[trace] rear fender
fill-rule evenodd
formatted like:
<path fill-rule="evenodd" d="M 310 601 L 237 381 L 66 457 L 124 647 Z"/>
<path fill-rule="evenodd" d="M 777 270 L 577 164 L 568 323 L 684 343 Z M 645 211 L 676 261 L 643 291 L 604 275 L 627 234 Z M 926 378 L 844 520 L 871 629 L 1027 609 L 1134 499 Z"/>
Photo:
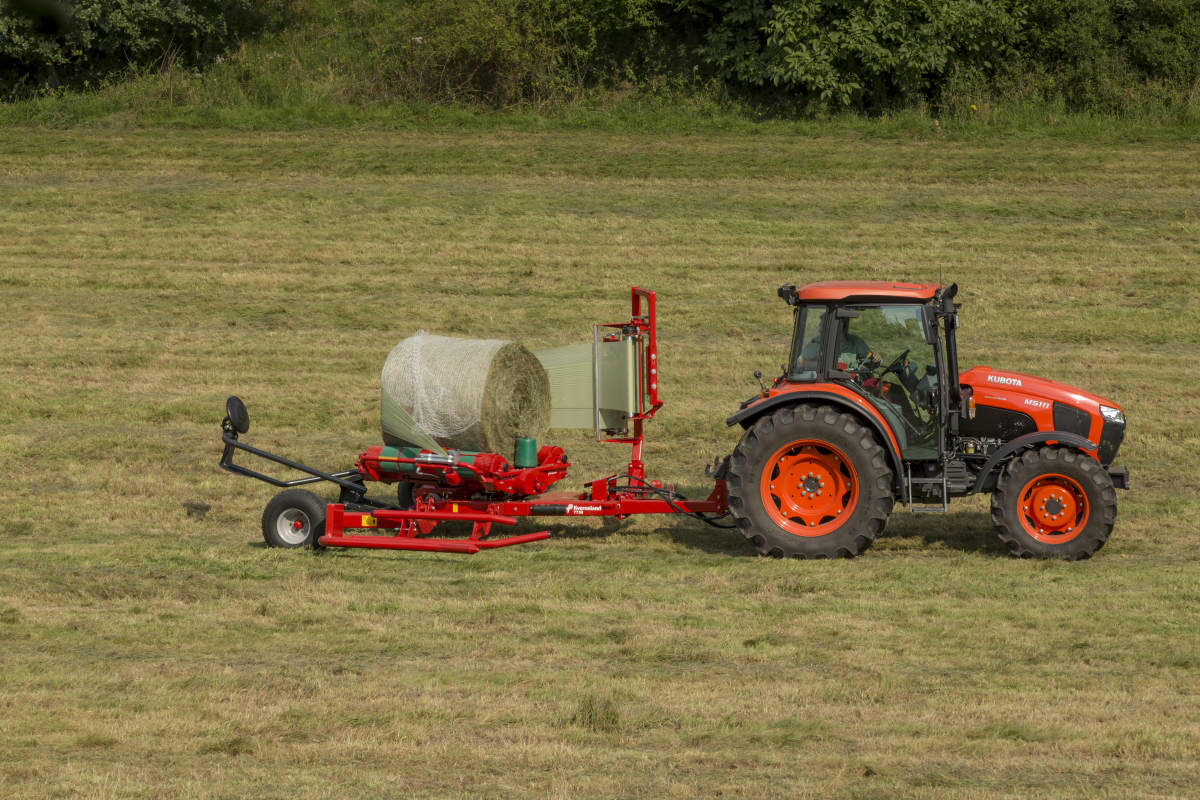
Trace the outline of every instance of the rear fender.
<path fill-rule="evenodd" d="M 846 390 L 853 397 L 848 397 L 837 391 L 806 390 L 800 391 L 784 391 L 751 403 L 728 418 L 727 425 L 739 424 L 746 430 L 761 417 L 781 407 L 804 404 L 828 404 L 853 415 L 859 422 L 875 432 L 887 455 L 889 466 L 893 473 L 893 489 L 899 496 L 903 490 L 903 476 L 902 463 L 897 442 L 890 428 L 877 410 L 866 401 L 856 402 L 860 398 Z"/>

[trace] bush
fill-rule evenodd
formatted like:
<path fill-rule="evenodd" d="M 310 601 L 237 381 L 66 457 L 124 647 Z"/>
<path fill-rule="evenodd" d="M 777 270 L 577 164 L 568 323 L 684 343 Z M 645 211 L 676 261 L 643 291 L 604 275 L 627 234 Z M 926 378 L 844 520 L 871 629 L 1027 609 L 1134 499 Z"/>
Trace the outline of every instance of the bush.
<path fill-rule="evenodd" d="M 253 34 L 282 17 L 284 0 L 83 0 L 65 6 L 69 25 L 57 35 L 39 30 L 36 20 L 0 6 L 0 96 L 12 97 L 58 87 L 78 88 L 96 84 L 109 75 L 135 67 L 171 60 L 191 67 L 206 63 L 229 47 L 236 38 Z"/>
<path fill-rule="evenodd" d="M 1026 58 L 1054 78 L 1056 92 L 1065 98 L 1071 107 L 1106 112 L 1120 111 L 1131 99 L 1129 93 L 1160 92 L 1168 85 L 1186 89 L 1200 81 L 1200 0 L 1031 0 L 1023 48 Z"/>
<path fill-rule="evenodd" d="M 724 78 L 752 88 L 773 87 L 785 93 L 819 100 L 823 105 L 874 108 L 911 100 L 936 88 L 953 66 L 984 71 L 1015 55 L 1022 21 L 1019 5 L 1011 9 L 1007 3 L 982 3 L 975 0 L 891 0 L 882 3 L 865 0 L 789 0 L 773 3 L 762 0 L 699 1 L 687 4 L 691 13 L 704 13 L 712 22 L 696 52 Z"/>
<path fill-rule="evenodd" d="M 651 12 L 652 0 L 592 0 L 586 3 L 569 0 L 427 0 L 413 4 L 391 29 L 380 33 L 380 75 L 390 99 L 417 99 L 434 102 L 463 101 L 498 106 L 527 102 L 535 104 L 575 97 L 586 87 L 602 82 L 627 65 L 638 61 L 650 48 L 659 19 Z"/>
<path fill-rule="evenodd" d="M 129 66 L 164 65 L 128 91 L 147 108 L 179 104 L 201 108 L 368 107 L 404 102 L 497 107 L 559 105 L 585 97 L 622 98 L 754 105 L 758 114 L 825 113 L 845 108 L 876 113 L 900 107 L 928 107 L 963 119 L 982 108 L 1012 105 L 1135 116 L 1157 108 L 1192 119 L 1200 108 L 1200 0 L 625 0 L 103 0 L 78 0 L 72 8 L 73 27 L 57 38 L 35 32 L 32 21 L 0 10 L 0 100 L 60 87 L 86 87 Z M 253 46 L 241 46 L 201 74 L 192 68 L 217 60 L 235 40 L 270 27 L 287 12 L 289 25 Z M 18 0 L 26 6 L 51 0 Z"/>
<path fill-rule="evenodd" d="M 1148 82 L 1187 91 L 1200 79 L 1200 0 L 844 0 L 678 0 L 676 8 L 686 19 L 675 24 L 689 29 L 698 42 L 694 52 L 727 83 L 773 97 L 814 101 L 826 107 L 847 106 L 872 109 L 938 99 L 952 73 L 1013 82 L 1019 69 L 1046 77 L 1045 92 L 1065 98 L 1072 107 L 1109 111 Z"/>

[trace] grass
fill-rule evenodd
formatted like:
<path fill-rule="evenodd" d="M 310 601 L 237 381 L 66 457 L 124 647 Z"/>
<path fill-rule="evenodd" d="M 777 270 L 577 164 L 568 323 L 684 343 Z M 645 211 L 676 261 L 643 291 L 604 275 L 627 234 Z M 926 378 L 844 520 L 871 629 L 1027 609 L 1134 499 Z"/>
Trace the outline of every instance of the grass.
<path fill-rule="evenodd" d="M 8 797 L 682 796 L 833 797 L 1190 796 L 1200 762 L 1200 582 L 1200 417 L 1193 370 L 1200 350 L 1200 147 L 1190 142 L 957 141 L 823 136 L 488 130 L 246 132 L 133 128 L 121 130 L 8 127 L 0 137 L 0 332 L 0 459 L 7 473 L 0 533 L 0 789 Z M 353 551 L 314 555 L 261 548 L 257 521 L 271 488 L 218 471 L 218 423 L 227 393 L 245 398 L 254 424 L 247 440 L 320 465 L 341 466 L 377 440 L 377 371 L 393 343 L 418 328 L 449 335 L 510 337 L 537 346 L 587 340 L 590 322 L 622 319 L 632 283 L 660 292 L 664 412 L 651 426 L 647 457 L 652 474 L 700 492 L 703 464 L 737 442 L 722 421 L 786 353 L 789 318 L 774 287 L 828 278 L 939 279 L 962 285 L 961 362 L 1015 368 L 1079 385 L 1125 405 L 1131 429 L 1119 459 L 1134 475 L 1110 543 L 1089 563 L 1010 561 L 991 534 L 984 497 L 957 502 L 948 516 L 895 515 L 876 546 L 854 562 L 812 563 L 758 560 L 742 540 L 683 520 L 638 518 L 616 528 L 581 522 L 554 524 L 552 541 L 468 557 Z M 628 453 L 561 431 L 578 481 L 622 467 Z"/>
<path fill-rule="evenodd" d="M 398 100 L 353 101 L 300 86 L 262 98 L 243 96 L 221 84 L 223 69 L 191 74 L 171 68 L 149 72 L 93 91 L 53 93 L 47 96 L 0 104 L 0 128 L 38 126 L 53 130 L 74 128 L 125 131 L 153 128 L 279 132 L 319 129 L 422 132 L 604 132 L 612 134 L 718 135 L 826 137 L 832 135 L 866 139 L 950 141 L 1035 140 L 1094 143 L 1200 142 L 1200 87 L 1176 107 L 1149 102 L 1119 114 L 1072 111 L 1063 102 L 1013 97 L 956 96 L 944 110 L 921 106 L 894 109 L 874 116 L 848 112 L 817 118 L 779 115 L 740 101 L 712 96 L 702 88 L 659 93 L 643 90 L 585 92 L 577 99 L 545 107 L 530 105 L 499 109 Z"/>

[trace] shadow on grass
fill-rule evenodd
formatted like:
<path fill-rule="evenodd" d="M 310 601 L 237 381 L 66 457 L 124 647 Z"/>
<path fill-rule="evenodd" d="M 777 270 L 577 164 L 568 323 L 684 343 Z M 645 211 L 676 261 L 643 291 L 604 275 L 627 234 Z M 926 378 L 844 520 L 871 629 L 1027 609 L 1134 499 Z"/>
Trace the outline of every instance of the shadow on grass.
<path fill-rule="evenodd" d="M 976 511 L 953 511 L 948 513 L 921 514 L 906 512 L 894 513 L 884 531 L 876 541 L 876 548 L 892 550 L 946 549 L 962 552 L 1008 556 L 1008 550 L 996 535 L 988 513 Z"/>
<path fill-rule="evenodd" d="M 550 525 L 532 526 L 531 530 L 551 528 L 551 540 L 567 539 L 581 541 L 605 538 L 618 533 L 624 537 L 631 538 L 658 536 L 670 539 L 673 543 L 712 554 L 755 556 L 756 551 L 737 530 L 715 528 L 697 520 L 681 515 L 658 515 L 662 523 L 650 528 L 637 528 L 613 518 L 602 518 L 599 525 L 574 520 L 565 523 L 560 520 Z M 718 521 L 722 524 L 730 524 L 727 518 Z"/>
<path fill-rule="evenodd" d="M 944 550 L 1000 556 L 1007 556 L 1007 550 L 996 536 L 987 513 L 972 511 L 960 511 L 944 514 L 915 514 L 900 512 L 893 514 L 888 525 L 873 546 L 872 551 L 899 552 L 934 552 Z M 584 540 L 602 538 L 619 532 L 624 536 L 666 536 L 675 544 L 708 553 L 735 556 L 757 556 L 757 550 L 736 530 L 716 529 L 681 515 L 674 517 L 663 515 L 661 524 L 645 529 L 627 528 L 609 519 L 601 527 L 574 521 L 569 523 L 531 524 L 527 531 L 550 528 L 554 539 Z M 522 533 L 527 530 L 519 524 Z"/>
<path fill-rule="evenodd" d="M 944 550 L 1000 556 L 1007 556 L 1007 549 L 996 537 L 988 514 L 975 511 L 957 511 L 944 514 L 914 514 L 906 512 L 894 513 L 873 547 L 874 551 L 934 552 Z M 625 528 L 614 521 L 606 521 L 602 528 L 580 523 L 572 524 L 532 525 L 529 530 L 551 527 L 553 539 L 569 539 L 582 540 L 600 538 L 619 532 L 626 536 L 666 536 L 674 543 L 710 554 L 738 556 L 757 556 L 757 550 L 736 530 L 717 529 L 681 515 L 674 517 L 663 515 L 663 524 L 642 530 Z"/>

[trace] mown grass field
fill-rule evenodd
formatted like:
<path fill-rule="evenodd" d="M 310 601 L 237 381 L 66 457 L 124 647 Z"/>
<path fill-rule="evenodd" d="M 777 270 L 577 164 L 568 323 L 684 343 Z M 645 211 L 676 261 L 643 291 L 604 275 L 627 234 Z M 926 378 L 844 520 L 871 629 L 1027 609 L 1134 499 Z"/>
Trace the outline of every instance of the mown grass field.
<path fill-rule="evenodd" d="M 310 131 L 292 133 L 6 128 L 0 132 L 0 462 L 5 466 L 0 545 L 0 794 L 9 797 L 1062 797 L 1195 796 L 1200 789 L 1200 399 L 1200 143 L 1097 144 L 1038 141 L 584 133 Z M 553 521 L 551 542 L 466 557 L 357 551 L 314 554 L 261 548 L 259 516 L 272 488 L 218 471 L 218 427 L 226 394 L 242 395 L 253 417 L 248 441 L 339 469 L 377 439 L 378 370 L 393 343 L 416 330 L 547 345 L 586 340 L 591 322 L 623 319 L 632 283 L 660 292 L 664 408 L 646 455 L 653 474 L 702 492 L 704 464 L 737 442 L 722 420 L 754 389 L 753 369 L 771 374 L 785 357 L 790 316 L 774 292 L 779 283 L 838 278 L 939 279 L 962 286 L 961 362 L 1022 370 L 1079 385 L 1126 405 L 1130 431 L 1119 460 L 1133 472 L 1110 543 L 1089 563 L 1011 561 L 992 537 L 984 497 L 960 502 L 947 517 L 896 513 L 877 545 L 857 561 L 820 563 L 759 560 L 742 540 L 686 520 L 643 518 L 617 528 Z M 628 453 L 562 431 L 578 482 L 622 467 Z M 186 515 L 190 501 L 212 506 L 202 520 Z"/>

